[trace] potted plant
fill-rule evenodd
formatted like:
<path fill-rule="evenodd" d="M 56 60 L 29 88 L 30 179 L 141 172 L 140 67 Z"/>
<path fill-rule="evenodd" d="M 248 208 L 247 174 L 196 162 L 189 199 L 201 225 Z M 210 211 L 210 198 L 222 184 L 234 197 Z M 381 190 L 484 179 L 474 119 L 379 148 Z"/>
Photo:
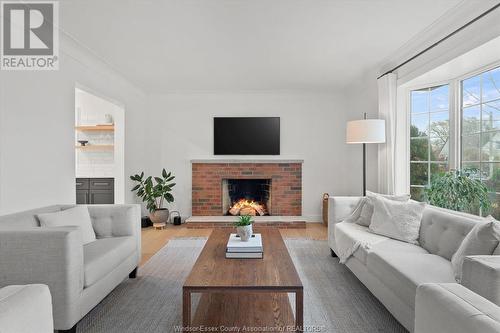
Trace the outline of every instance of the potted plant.
<path fill-rule="evenodd" d="M 141 198 L 150 213 L 150 218 L 153 223 L 158 226 L 165 226 L 168 221 L 169 215 L 168 209 L 163 207 L 165 201 L 168 203 L 174 202 L 174 196 L 170 193 L 176 184 L 171 182 L 175 177 L 169 172 L 167 173 L 163 168 L 161 177 L 155 177 L 149 176 L 144 179 L 144 172 L 131 176 L 130 179 L 137 183 L 132 189 L 132 192 L 136 192 L 137 196 Z"/>
<path fill-rule="evenodd" d="M 243 215 L 238 217 L 238 221 L 234 222 L 235 227 L 236 225 L 237 233 L 240 237 L 242 241 L 248 241 L 252 236 L 253 234 L 252 223 L 253 225 L 252 216 L 248 215 Z"/>
<path fill-rule="evenodd" d="M 433 178 L 429 187 L 424 190 L 428 201 L 432 205 L 457 211 L 472 213 L 484 213 L 488 212 L 491 206 L 491 202 L 488 193 L 488 188 L 478 177 L 480 171 L 476 169 L 467 169 L 463 170 L 451 170 L 445 173 L 440 174 Z"/>

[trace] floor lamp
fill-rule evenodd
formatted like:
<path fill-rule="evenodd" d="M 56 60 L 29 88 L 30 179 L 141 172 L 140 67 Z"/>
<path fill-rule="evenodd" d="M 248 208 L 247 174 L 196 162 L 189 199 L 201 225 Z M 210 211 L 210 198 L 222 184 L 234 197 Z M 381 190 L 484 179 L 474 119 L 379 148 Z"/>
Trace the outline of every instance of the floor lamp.
<path fill-rule="evenodd" d="M 347 123 L 346 138 L 346 143 L 351 144 L 363 144 L 363 196 L 366 196 L 366 143 L 385 143 L 385 120 L 377 119 L 366 119 L 366 112 L 364 115 L 364 119 L 360 120 L 350 121 Z"/>

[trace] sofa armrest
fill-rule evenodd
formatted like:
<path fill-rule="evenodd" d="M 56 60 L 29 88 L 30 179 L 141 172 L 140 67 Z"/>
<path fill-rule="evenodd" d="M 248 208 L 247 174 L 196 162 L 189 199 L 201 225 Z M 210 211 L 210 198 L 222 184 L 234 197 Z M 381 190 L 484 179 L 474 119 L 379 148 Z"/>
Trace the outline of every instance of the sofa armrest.
<path fill-rule="evenodd" d="M 432 332 L 449 333 L 465 333 L 476 332 L 489 333 L 500 332 L 500 307 L 461 285 L 453 283 L 448 284 L 423 284 L 418 286 L 416 295 L 415 312 L 415 333 L 428 333 Z"/>
<path fill-rule="evenodd" d="M 107 205 L 87 205 L 91 217 L 94 230 L 98 238 L 131 236 L 135 238 L 138 259 L 138 263 L 140 259 L 141 247 L 141 207 L 137 204 L 128 204 L 120 205 L 111 204 Z"/>
<path fill-rule="evenodd" d="M 335 224 L 340 223 L 352 214 L 358 205 L 360 201 L 364 197 L 354 196 L 330 196 L 328 204 L 328 243 L 330 248 L 334 251 L 336 251 L 335 238 Z"/>
<path fill-rule="evenodd" d="M 21 229 L 0 229 L 0 287 L 8 285 L 41 283 L 49 286 L 54 306 L 53 310 L 56 328 L 65 329 L 72 327 L 79 318 L 79 298 L 83 288 L 83 248 L 81 230 L 75 226 L 44 228 L 36 227 Z"/>
<path fill-rule="evenodd" d="M 328 211 L 328 219 L 329 225 L 341 222 L 346 218 L 350 216 L 354 211 L 363 197 L 355 196 L 332 196 L 327 200 L 329 200 Z"/>
<path fill-rule="evenodd" d="M 500 256 L 488 255 L 479 255 L 475 256 L 469 256 L 465 258 L 462 269 L 462 275 L 461 284 L 469 289 L 486 298 L 495 304 L 500 305 Z"/>
<path fill-rule="evenodd" d="M 52 301 L 50 292 L 48 286 L 41 284 L 33 284 L 29 285 L 13 285 L 0 289 L 0 331 L 7 333 L 21 332 L 30 333 L 53 333 L 54 331 L 52 312 Z"/>

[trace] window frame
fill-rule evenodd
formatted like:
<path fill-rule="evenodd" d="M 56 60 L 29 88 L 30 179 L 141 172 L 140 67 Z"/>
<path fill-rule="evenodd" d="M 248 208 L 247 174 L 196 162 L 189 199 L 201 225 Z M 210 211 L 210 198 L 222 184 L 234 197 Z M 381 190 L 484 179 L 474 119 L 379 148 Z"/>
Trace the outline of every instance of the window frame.
<path fill-rule="evenodd" d="M 449 118 L 450 134 L 449 158 L 448 163 L 449 169 L 457 169 L 461 167 L 462 163 L 462 90 L 462 82 L 470 78 L 500 67 L 500 60 L 460 75 L 445 80 L 426 82 L 411 86 L 405 88 L 406 112 L 406 149 L 407 153 L 406 160 L 406 188 L 409 194 L 411 186 L 410 168 L 411 164 L 410 158 L 411 140 L 410 136 L 411 122 L 411 95 L 412 91 L 425 89 L 445 85 L 449 85 Z"/>
<path fill-rule="evenodd" d="M 412 111 L 411 107 L 412 100 L 411 95 L 413 91 L 448 85 L 448 104 L 449 126 L 449 144 L 448 169 L 453 169 L 454 165 L 456 150 L 456 130 L 454 113 L 456 101 L 455 90 L 455 85 L 453 80 L 445 80 L 441 81 L 435 81 L 432 83 L 425 83 L 413 86 L 407 88 L 406 94 L 407 104 L 406 134 L 407 146 L 407 183 L 406 187 L 409 194 L 412 186 L 411 181 L 411 154 L 410 156 L 411 148 L 411 131 Z M 432 164 L 432 161 L 428 160 L 424 162 L 428 165 Z M 420 187 L 425 188 L 425 185 L 422 186 L 414 185 L 414 187 Z M 433 112 L 429 111 L 421 114 L 429 114 Z M 430 133 L 428 133 L 428 139 L 430 142 Z M 439 165 L 444 163 L 435 163 Z"/>

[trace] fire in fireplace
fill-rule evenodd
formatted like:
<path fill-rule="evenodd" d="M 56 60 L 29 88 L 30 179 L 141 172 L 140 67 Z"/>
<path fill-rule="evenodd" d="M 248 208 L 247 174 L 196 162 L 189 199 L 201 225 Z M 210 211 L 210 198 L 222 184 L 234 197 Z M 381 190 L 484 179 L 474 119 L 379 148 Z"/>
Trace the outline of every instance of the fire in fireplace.
<path fill-rule="evenodd" d="M 222 179 L 222 188 L 223 214 L 236 216 L 241 215 L 246 215 L 259 216 L 268 215 L 271 210 L 271 179 Z"/>

